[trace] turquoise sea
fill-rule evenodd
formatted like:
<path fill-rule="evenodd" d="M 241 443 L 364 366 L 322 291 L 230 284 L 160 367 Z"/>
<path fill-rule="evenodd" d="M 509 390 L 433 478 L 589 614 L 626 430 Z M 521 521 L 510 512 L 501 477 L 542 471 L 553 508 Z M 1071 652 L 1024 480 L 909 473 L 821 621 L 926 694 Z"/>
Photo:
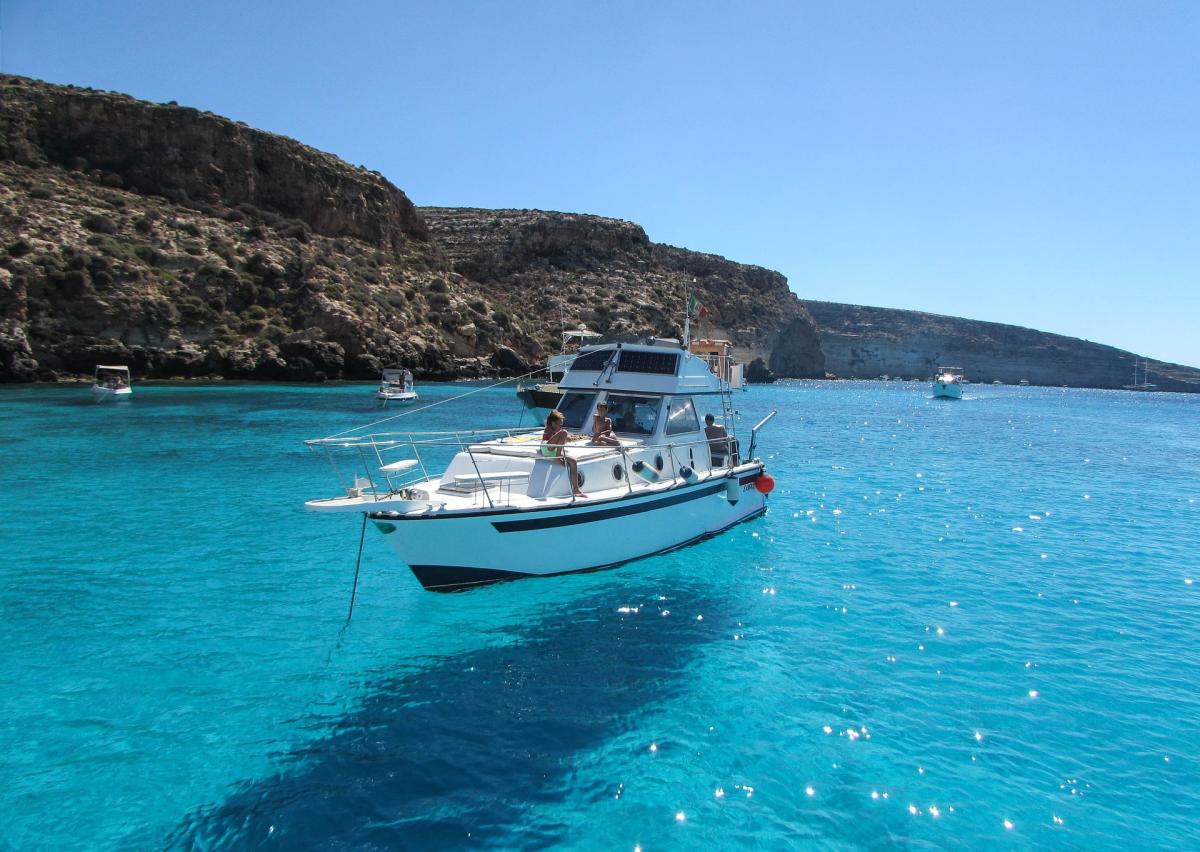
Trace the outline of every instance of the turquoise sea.
<path fill-rule="evenodd" d="M 330 467 L 302 443 L 377 418 L 371 385 L 138 385 L 130 404 L 93 405 L 86 387 L 0 388 L 0 848 L 399 849 L 408 848 L 728 849 L 941 847 L 1198 848 L 1200 825 L 1200 396 L 972 385 L 962 402 L 931 400 L 927 384 L 814 382 L 759 386 L 737 398 L 744 428 L 778 407 L 760 443 L 778 485 L 767 514 L 713 540 L 606 572 L 498 585 L 456 594 L 428 594 L 369 529 L 353 621 L 345 628 L 360 521 L 303 512 L 303 500 L 338 492 Z M 520 406 L 507 387 L 401 420 L 413 430 L 513 425 Z M 423 401 L 451 398 L 463 385 L 422 385 Z"/>

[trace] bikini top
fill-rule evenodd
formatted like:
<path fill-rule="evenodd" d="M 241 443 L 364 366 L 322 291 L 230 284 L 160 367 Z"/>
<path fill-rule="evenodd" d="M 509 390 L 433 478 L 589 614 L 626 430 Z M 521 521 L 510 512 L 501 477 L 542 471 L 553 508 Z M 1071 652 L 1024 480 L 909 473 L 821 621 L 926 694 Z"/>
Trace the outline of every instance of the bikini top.
<path fill-rule="evenodd" d="M 561 453 L 561 448 L 556 446 L 546 446 L 551 440 L 559 434 L 566 430 L 560 429 L 543 441 L 543 445 L 539 449 L 539 453 L 544 457 L 551 458 L 558 457 Z"/>

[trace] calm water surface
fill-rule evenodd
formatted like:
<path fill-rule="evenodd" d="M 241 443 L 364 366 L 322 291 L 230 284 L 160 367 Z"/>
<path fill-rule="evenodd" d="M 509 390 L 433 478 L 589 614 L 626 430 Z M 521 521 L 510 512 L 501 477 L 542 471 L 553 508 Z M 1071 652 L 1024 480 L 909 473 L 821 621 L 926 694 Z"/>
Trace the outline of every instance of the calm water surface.
<path fill-rule="evenodd" d="M 613 849 L 1011 846 L 1196 848 L 1200 841 L 1200 396 L 974 386 L 962 402 L 932 400 L 924 383 L 799 383 L 756 388 L 738 398 L 744 427 L 779 407 L 762 443 L 778 485 L 768 515 L 703 544 L 603 573 L 503 584 L 456 595 L 427 594 L 369 530 L 354 620 L 343 633 L 360 521 L 304 513 L 302 500 L 336 493 L 337 481 L 302 442 L 375 419 L 372 386 L 138 386 L 131 404 L 94 406 L 85 387 L 0 388 L 0 814 L 0 847 L 413 848 L 451 847 Z M 513 425 L 520 409 L 510 389 L 497 389 L 407 419 L 414 429 Z M 423 398 L 449 399 L 463 386 L 425 386 Z"/>

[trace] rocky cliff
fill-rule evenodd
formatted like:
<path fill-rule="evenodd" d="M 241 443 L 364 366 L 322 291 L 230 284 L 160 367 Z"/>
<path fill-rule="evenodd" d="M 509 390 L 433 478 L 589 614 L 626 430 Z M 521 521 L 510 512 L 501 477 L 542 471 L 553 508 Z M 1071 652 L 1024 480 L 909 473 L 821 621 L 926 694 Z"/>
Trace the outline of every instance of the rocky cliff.
<path fill-rule="evenodd" d="M 691 283 L 712 317 L 707 332 L 728 335 L 747 356 L 785 352 L 791 375 L 819 375 L 822 369 L 815 325 L 782 276 L 774 272 L 650 242 L 639 226 L 598 217 L 531 211 L 418 209 L 382 176 L 284 138 L 183 106 L 146 103 L 121 95 L 3 76 L 0 80 L 0 381 L 24 381 L 84 375 L 99 361 L 130 363 L 137 377 L 213 376 L 271 379 L 369 378 L 384 364 L 406 365 L 423 377 L 449 378 L 522 371 L 557 347 L 560 324 L 584 321 L 621 338 L 678 333 L 684 287 Z"/>
<path fill-rule="evenodd" d="M 781 274 L 755 266 L 734 263 L 718 256 L 652 243 L 641 227 L 629 222 L 592 216 L 525 210 L 492 210 L 422 207 L 419 211 L 428 224 L 433 238 L 457 271 L 478 288 L 551 324 L 584 322 L 610 339 L 632 340 L 648 333 L 681 337 L 685 294 L 690 288 L 707 313 L 693 328 L 693 335 L 730 338 L 742 358 L 777 354 L 781 359 L 780 375 L 795 377 L 823 375 L 824 368 L 815 325 Z M 546 349 L 558 344 L 553 331 L 543 341 Z"/>
<path fill-rule="evenodd" d="M 1110 388 L 1120 388 L 1133 382 L 1134 360 L 1145 361 L 1141 356 L 1097 343 L 1016 326 L 903 310 L 868 307 L 807 300 L 805 304 L 817 323 L 827 370 L 840 377 L 875 378 L 883 374 L 915 378 L 929 378 L 938 365 L 961 366 L 970 381 L 1016 383 L 1024 379 L 1035 385 Z M 1180 365 L 1147 360 L 1148 380 L 1160 390 L 1200 392 L 1200 370 Z"/>

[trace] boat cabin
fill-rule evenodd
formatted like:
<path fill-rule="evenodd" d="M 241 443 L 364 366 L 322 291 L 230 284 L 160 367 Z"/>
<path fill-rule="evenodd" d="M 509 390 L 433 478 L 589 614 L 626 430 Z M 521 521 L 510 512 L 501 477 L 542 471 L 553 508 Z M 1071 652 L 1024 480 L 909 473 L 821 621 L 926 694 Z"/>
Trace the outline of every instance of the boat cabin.
<path fill-rule="evenodd" d="M 738 463 L 731 412 L 728 402 L 729 384 L 713 372 L 709 360 L 682 349 L 677 341 L 662 339 L 646 344 L 603 344 L 584 347 L 568 368 L 558 387 L 563 395 L 558 407 L 571 440 L 560 452 L 576 461 L 583 489 L 588 493 L 704 475 Z M 442 477 L 437 490 L 461 491 L 487 480 L 487 475 L 529 470 L 526 496 L 535 499 L 571 496 L 566 468 L 555 449 L 549 457 L 543 454 L 540 433 L 472 445 L 469 452 L 458 454 Z M 600 403 L 605 403 L 617 445 L 604 445 L 591 442 L 593 421 Z M 717 428 L 706 431 L 704 414 L 712 414 Z"/>

